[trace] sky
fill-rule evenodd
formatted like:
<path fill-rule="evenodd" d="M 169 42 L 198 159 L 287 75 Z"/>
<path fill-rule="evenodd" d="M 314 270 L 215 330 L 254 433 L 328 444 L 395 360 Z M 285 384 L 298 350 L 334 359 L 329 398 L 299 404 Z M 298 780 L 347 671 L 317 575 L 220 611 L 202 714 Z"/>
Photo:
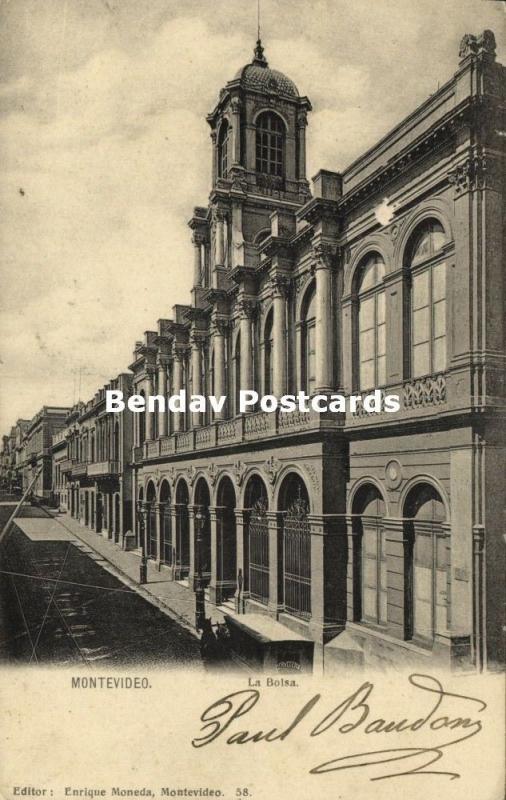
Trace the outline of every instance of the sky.
<path fill-rule="evenodd" d="M 135 342 L 161 318 L 170 317 L 174 303 L 188 303 L 193 261 L 189 220 L 194 206 L 206 204 L 210 188 L 211 152 L 206 114 L 215 106 L 220 88 L 251 58 L 256 36 L 257 0 L 0 0 L 0 259 L 0 433 L 7 432 L 19 417 L 31 418 L 43 405 L 69 405 L 87 398 L 130 364 Z M 308 176 L 323 168 L 340 171 L 437 89 L 457 70 L 459 43 L 464 33 L 496 32 L 498 59 L 506 64 L 506 2 L 499 0 L 262 0 L 262 38 L 270 65 L 286 73 L 314 105 L 308 127 Z"/>

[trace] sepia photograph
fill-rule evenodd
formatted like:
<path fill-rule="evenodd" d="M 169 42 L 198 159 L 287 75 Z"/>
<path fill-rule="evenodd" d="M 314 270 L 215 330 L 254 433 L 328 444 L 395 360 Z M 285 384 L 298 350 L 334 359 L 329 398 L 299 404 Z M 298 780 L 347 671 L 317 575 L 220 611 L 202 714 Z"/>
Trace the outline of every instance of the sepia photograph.
<path fill-rule="evenodd" d="M 308 800 L 313 796 L 382 800 L 402 788 L 414 799 L 504 799 L 506 395 L 505 372 L 506 0 L 6 0 L 0 0 L 0 275 L 0 716 L 0 797 L 207 797 Z"/>

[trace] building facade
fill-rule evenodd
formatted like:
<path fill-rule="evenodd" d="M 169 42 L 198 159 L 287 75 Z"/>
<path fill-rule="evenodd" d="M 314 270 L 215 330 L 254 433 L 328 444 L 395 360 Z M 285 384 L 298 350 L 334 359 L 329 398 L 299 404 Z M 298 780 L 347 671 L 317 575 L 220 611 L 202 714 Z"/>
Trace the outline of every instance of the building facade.
<path fill-rule="evenodd" d="M 52 444 L 53 436 L 64 427 L 69 408 L 44 406 L 32 419 L 27 426 L 22 438 L 23 490 L 27 490 L 33 480 L 37 475 L 37 479 L 32 489 L 33 495 L 41 500 L 52 500 L 53 481 L 52 466 Z"/>
<path fill-rule="evenodd" d="M 123 372 L 98 391 L 88 403 L 79 403 L 72 408 L 67 418 L 65 431 L 66 457 L 57 465 L 62 478 L 67 508 L 70 514 L 86 526 L 124 546 L 125 534 L 132 528 L 131 475 L 132 441 L 132 414 L 129 410 L 114 415 L 105 411 L 105 394 L 108 389 L 122 391 L 127 398 L 131 391 L 131 377 Z M 57 451 L 62 447 L 61 442 L 54 442 L 53 447 Z"/>
<path fill-rule="evenodd" d="M 134 347 L 133 392 L 146 395 L 209 394 L 228 396 L 225 411 L 134 414 L 133 493 L 140 516 L 135 520 L 137 541 L 144 535 L 147 555 L 193 590 L 198 571 L 207 585 L 209 601 L 271 616 L 313 640 L 328 665 L 354 662 L 373 665 L 408 662 L 491 665 L 504 659 L 500 603 L 504 560 L 499 497 L 503 496 L 504 425 L 503 158 L 504 68 L 496 63 L 493 33 L 462 40 L 457 71 L 438 91 L 342 173 L 319 171 L 310 190 L 305 171 L 306 133 L 310 103 L 287 77 L 269 67 L 259 42 L 253 60 L 226 85 L 207 120 L 211 128 L 213 179 L 208 207 L 197 207 L 190 222 L 194 247 L 193 284 L 189 305 L 179 305 Z M 238 412 L 237 397 L 240 388 L 277 396 L 302 390 L 310 394 L 355 393 L 377 388 L 400 395 L 400 413 L 326 413 Z"/>
<path fill-rule="evenodd" d="M 12 462 L 23 465 L 25 487 L 40 462 L 44 467 L 37 493 L 46 497 L 51 479 L 60 504 L 84 524 L 125 547 L 135 547 L 191 592 L 204 581 L 208 602 L 248 615 L 265 614 L 314 642 L 316 655 L 329 671 L 348 665 L 437 664 L 485 669 L 504 662 L 503 610 L 504 526 L 500 500 L 505 495 L 504 278 L 504 148 L 505 68 L 496 62 L 493 33 L 463 37 L 455 75 L 343 172 L 319 171 L 310 185 L 306 175 L 306 136 L 311 105 L 287 76 L 269 67 L 259 41 L 252 60 L 227 83 L 207 121 L 211 130 L 212 184 L 207 207 L 196 207 L 189 223 L 194 250 L 191 297 L 135 344 L 130 374 L 120 374 L 89 401 L 70 409 L 44 409 L 25 427 L 21 419 L 3 450 L 2 471 Z M 398 394 L 399 413 L 370 413 L 362 406 L 342 413 L 239 411 L 238 394 L 242 388 L 277 397 L 302 391 L 309 395 Z M 179 393 L 228 397 L 223 410 L 110 414 L 105 411 L 106 389 L 166 398 Z"/>

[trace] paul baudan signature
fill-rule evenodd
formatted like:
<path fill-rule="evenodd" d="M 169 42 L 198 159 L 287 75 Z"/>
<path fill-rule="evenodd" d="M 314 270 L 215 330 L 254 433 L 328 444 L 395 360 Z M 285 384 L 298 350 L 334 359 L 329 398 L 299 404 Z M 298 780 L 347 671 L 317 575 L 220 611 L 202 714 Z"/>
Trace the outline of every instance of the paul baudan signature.
<path fill-rule="evenodd" d="M 388 774 L 373 775 L 370 780 L 377 780 L 417 774 L 446 776 L 453 780 L 461 775 L 456 772 L 430 768 L 442 759 L 445 750 L 479 734 L 482 729 L 482 721 L 475 716 L 485 711 L 487 704 L 481 699 L 446 691 L 440 681 L 433 676 L 415 673 L 409 676 L 408 681 L 421 695 L 428 705 L 424 716 L 413 718 L 387 719 L 375 717 L 371 708 L 375 685 L 366 681 L 355 691 L 322 716 L 323 697 L 319 694 L 314 695 L 296 714 L 287 727 L 281 728 L 266 726 L 265 730 L 238 730 L 236 722 L 250 713 L 260 700 L 261 692 L 253 688 L 228 694 L 210 705 L 201 715 L 201 735 L 192 740 L 192 745 L 197 748 L 207 746 L 220 739 L 227 745 L 282 741 L 290 737 L 297 728 L 304 730 L 310 738 L 331 733 L 346 736 L 354 732 L 373 736 L 395 734 L 409 737 L 410 746 L 374 749 L 348 755 L 341 755 L 310 768 L 310 774 L 317 775 L 349 769 L 376 767 L 387 764 L 397 764 Z M 423 733 L 424 744 L 413 746 L 413 734 Z M 447 706 L 450 699 L 454 711 L 449 713 Z"/>

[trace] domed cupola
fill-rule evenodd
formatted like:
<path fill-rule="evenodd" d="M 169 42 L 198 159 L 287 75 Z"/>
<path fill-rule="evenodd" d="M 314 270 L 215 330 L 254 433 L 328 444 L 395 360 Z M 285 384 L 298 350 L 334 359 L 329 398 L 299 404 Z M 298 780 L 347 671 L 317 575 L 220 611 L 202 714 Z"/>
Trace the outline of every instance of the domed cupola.
<path fill-rule="evenodd" d="M 242 68 L 236 74 L 234 80 L 239 79 L 241 86 L 245 89 L 253 91 L 278 94 L 297 98 L 299 95 L 297 88 L 291 79 L 281 72 L 270 68 L 264 54 L 264 49 L 259 38 L 256 44 L 253 61 Z"/>
<path fill-rule="evenodd" d="M 309 99 L 300 95 L 295 83 L 282 72 L 271 68 L 265 56 L 261 41 L 257 40 L 252 61 L 238 71 L 233 79 L 221 90 L 218 103 L 207 119 L 212 130 L 213 148 L 213 190 L 223 192 L 231 190 L 270 196 L 282 200 L 305 202 L 310 194 L 306 176 L 306 149 L 305 130 L 307 123 L 307 112 L 311 110 Z"/>

